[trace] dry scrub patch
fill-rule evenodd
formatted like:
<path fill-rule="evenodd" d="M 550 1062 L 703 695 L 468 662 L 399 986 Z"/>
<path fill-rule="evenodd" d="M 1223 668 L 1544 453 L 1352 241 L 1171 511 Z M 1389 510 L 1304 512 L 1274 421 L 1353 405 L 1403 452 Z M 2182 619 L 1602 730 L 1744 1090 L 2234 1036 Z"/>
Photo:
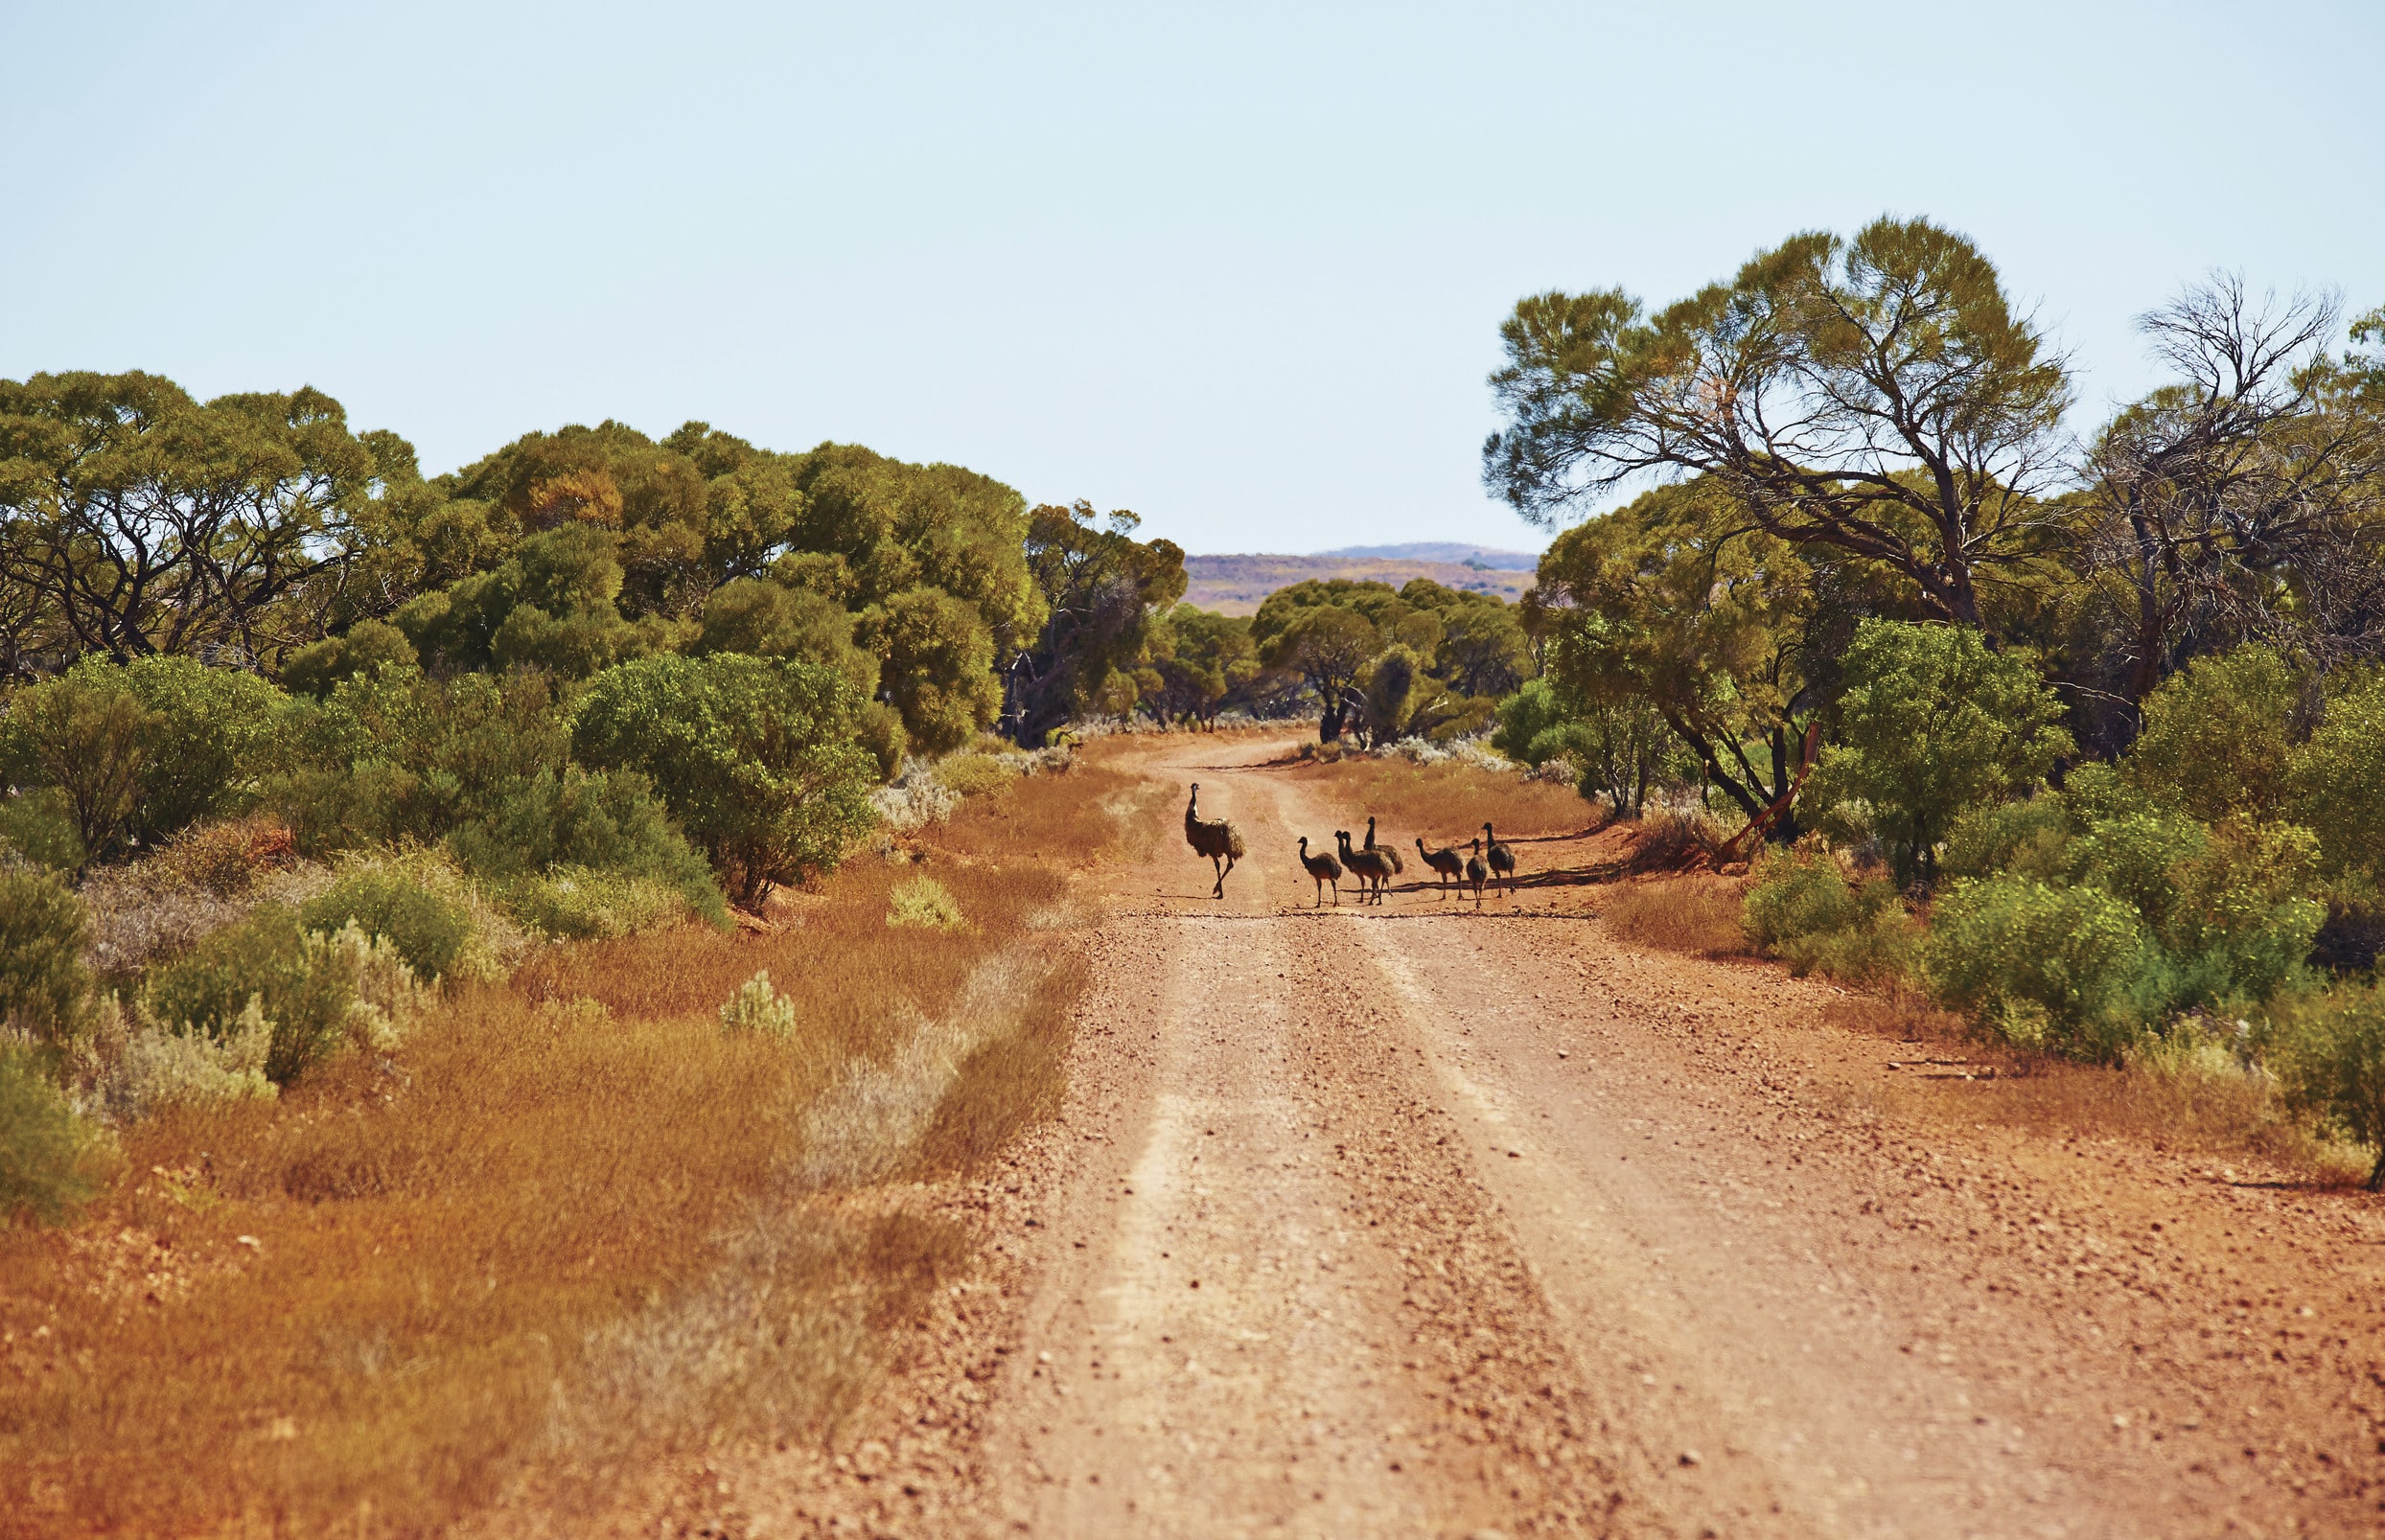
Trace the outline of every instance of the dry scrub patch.
<path fill-rule="evenodd" d="M 1502 839 L 1579 833 L 1604 820 L 1603 809 L 1585 802 L 1571 788 L 1454 761 L 1424 766 L 1397 758 L 1349 757 L 1333 763 L 1305 764 L 1291 772 L 1303 779 L 1331 783 L 1336 798 L 1357 807 L 1359 823 L 1369 814 L 1378 818 L 1380 832 L 1413 855 L 1412 838 L 1421 835 L 1431 844 L 1466 843 L 1486 821 L 1493 823 Z"/>
<path fill-rule="evenodd" d="M 596 1489 L 630 1454 L 712 1429 L 819 1433 L 873 1380 L 888 1333 L 970 1249 L 966 1231 L 872 1184 L 966 1169 L 1054 1105 L 1079 969 L 1069 940 L 1066 869 L 1160 820 L 1098 763 L 1003 788 L 886 862 L 862 851 L 835 877 L 775 907 L 771 931 L 727 935 L 695 927 L 546 951 L 507 984 L 453 992 L 393 1054 L 351 1054 L 274 1101 L 178 1110 L 127 1133 L 127 1180 L 74 1230 L 0 1232 L 0 1534 L 442 1529 L 528 1481 L 549 1500 Z M 723 1033 L 720 1003 L 764 968 L 799 1014 L 792 1038 Z M 925 871 L 948 890 L 965 924 L 948 931 L 888 926 L 893 886 Z"/>
<path fill-rule="evenodd" d="M 2360 1153 L 2318 1138 L 2283 1107 L 2271 1082 L 2241 1070 L 2221 1054 L 2151 1051 L 2123 1068 L 2100 1068 L 2013 1050 L 1957 1015 L 1935 1008 L 1917 996 L 1854 994 L 1833 1002 L 1822 1013 L 1826 1024 L 1861 1034 L 1923 1046 L 1928 1057 L 1957 1061 L 1979 1078 L 1927 1080 L 1927 1100 L 1939 1115 L 2059 1140 L 2083 1136 L 2128 1138 L 2158 1150 L 2262 1160 L 2322 1185 L 2354 1186 L 2366 1179 L 2369 1162 Z"/>
<path fill-rule="evenodd" d="M 1600 913 L 1609 932 L 1620 939 L 1654 948 L 1707 958 L 1748 955 L 1750 951 L 1742 921 L 1745 885 L 1740 881 L 1691 876 L 1679 878 L 1620 883 L 1611 889 Z"/>

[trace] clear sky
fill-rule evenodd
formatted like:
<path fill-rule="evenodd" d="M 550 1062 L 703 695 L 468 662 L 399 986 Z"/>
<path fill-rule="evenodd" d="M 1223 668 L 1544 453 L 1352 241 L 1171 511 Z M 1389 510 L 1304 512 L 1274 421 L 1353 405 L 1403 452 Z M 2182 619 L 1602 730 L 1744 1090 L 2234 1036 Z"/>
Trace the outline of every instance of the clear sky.
<path fill-rule="evenodd" d="M 2256 286 L 2335 287 L 2358 310 L 2385 301 L 2385 4 L 1465 6 L 513 5 L 90 6 L 0 0 L 10 98 L 0 176 L 0 378 L 70 368 L 157 370 L 202 395 L 313 383 L 345 402 L 355 425 L 402 431 L 433 471 L 463 464 L 528 429 L 614 417 L 659 435 L 692 416 L 776 448 L 837 439 L 989 471 L 1038 499 L 1130 508 L 1192 551 L 1293 550 L 1427 538 L 1536 547 L 1543 538 L 1483 494 L 1477 475 L 1500 319 L 1523 292 L 1620 283 L 1661 303 L 1801 227 L 1850 230 L 1877 213 L 1926 214 L 1976 237 L 2080 367 L 2088 416 L 2151 382 L 2129 319 L 2209 268 L 2240 268 Z"/>

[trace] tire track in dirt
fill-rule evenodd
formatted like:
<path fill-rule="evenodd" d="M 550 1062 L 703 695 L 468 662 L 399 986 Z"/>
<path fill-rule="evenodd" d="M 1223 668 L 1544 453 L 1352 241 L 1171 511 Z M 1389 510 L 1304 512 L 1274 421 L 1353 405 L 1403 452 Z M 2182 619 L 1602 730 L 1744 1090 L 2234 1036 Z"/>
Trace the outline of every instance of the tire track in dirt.
<path fill-rule="evenodd" d="M 1128 951 L 1155 968 L 1146 1008 L 1159 1056 L 1129 1143 L 1140 1152 L 1108 1191 L 1087 1182 L 1056 1226 L 1071 1244 L 1020 1333 L 1037 1351 L 1013 1383 L 986 1459 L 1000 1510 L 1033 1532 L 1056 1534 L 1431 1534 L 1646 1531 L 1619 1486 L 1597 1402 L 1576 1379 L 1533 1280 L 1464 1161 L 1455 1128 L 1427 1094 L 1417 1046 L 1367 980 L 1343 977 L 1348 933 L 1334 917 L 1267 911 L 1291 882 L 1266 866 L 1241 873 L 1227 916 L 1137 916 Z M 1265 784 L 1230 776 L 1218 800 L 1259 849 L 1289 848 Z"/>

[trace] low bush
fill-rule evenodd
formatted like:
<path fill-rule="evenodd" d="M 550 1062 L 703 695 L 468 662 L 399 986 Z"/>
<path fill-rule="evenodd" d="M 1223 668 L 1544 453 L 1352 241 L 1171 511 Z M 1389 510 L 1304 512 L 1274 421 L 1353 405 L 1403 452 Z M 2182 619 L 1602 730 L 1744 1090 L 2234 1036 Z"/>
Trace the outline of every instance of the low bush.
<path fill-rule="evenodd" d="M 777 995 L 765 969 L 750 977 L 721 1008 L 719 1015 L 723 1032 L 730 1034 L 755 1033 L 777 1038 L 792 1037 L 799 1018 L 793 1002 Z"/>
<path fill-rule="evenodd" d="M 61 871 L 76 871 L 85 865 L 86 852 L 78 831 L 71 808 L 61 791 L 55 787 L 35 787 L 13 795 L 0 796 L 0 849 L 29 863 Z"/>
<path fill-rule="evenodd" d="M 350 923 L 336 933 L 305 931 L 296 912 L 282 905 L 262 905 L 242 921 L 202 939 L 183 956 L 154 972 L 142 1000 L 143 1008 L 171 1033 L 222 1043 L 240 1032 L 252 1001 L 271 1027 L 264 1073 L 275 1084 L 286 1086 L 346 1043 L 384 1046 L 414 1007 L 414 978 L 395 947 Z"/>
<path fill-rule="evenodd" d="M 2020 800 L 1988 804 L 1972 809 L 1958 818 L 1950 830 L 1941 859 L 1941 873 L 1955 880 L 2016 874 L 2051 882 L 2066 872 L 2071 862 L 2069 847 L 2072 830 L 2070 811 L 2060 797 L 2042 795 Z"/>
<path fill-rule="evenodd" d="M 500 975 L 475 924 L 471 899 L 452 873 L 431 862 L 419 860 L 402 864 L 395 861 L 356 861 L 345 865 L 329 887 L 298 909 L 299 925 L 309 932 L 332 933 L 352 923 L 367 934 L 386 939 L 414 972 L 431 983 L 450 978 L 491 978 Z"/>
<path fill-rule="evenodd" d="M 0 1223 L 33 1221 L 55 1224 L 65 1220 L 106 1188 L 112 1152 L 103 1132 L 77 1115 L 44 1069 L 39 1051 L 28 1046 L 0 1040 Z"/>
<path fill-rule="evenodd" d="M 937 763 L 934 772 L 936 780 L 961 797 L 989 794 L 1005 789 L 1020 777 L 1020 770 L 1001 756 L 984 752 L 964 752 L 951 755 Z"/>
<path fill-rule="evenodd" d="M 92 982 L 82 958 L 91 937 L 90 918 L 85 906 L 58 875 L 23 867 L 0 869 L 0 1025 L 52 1046 L 63 1046 L 76 1037 L 84 1020 Z"/>
<path fill-rule="evenodd" d="M 2316 1118 L 2324 1128 L 2379 1152 L 2368 1183 L 2371 1191 L 2385 1188 L 2385 997 L 2375 985 L 2356 984 L 2286 998 L 2266 1023 L 2271 1046 L 2268 1062 L 2279 1076 L 2290 1103 Z"/>
<path fill-rule="evenodd" d="M 1795 977 L 1817 972 L 1851 982 L 1890 983 L 1910 976 L 1918 960 L 1919 931 L 1906 912 L 1894 885 L 1882 877 L 1851 882 L 1836 857 L 1818 844 L 1767 854 L 1756 872 L 1743 910 L 1747 939 L 1760 951 L 1784 961 Z"/>
<path fill-rule="evenodd" d="M 1942 1001 L 1972 1013 L 2015 1046 L 2101 1063 L 2118 1063 L 2141 1038 L 2171 990 L 2168 969 L 2133 906 L 2094 886 L 2056 887 L 2024 877 L 1957 883 L 1937 902 L 1922 960 L 1927 977 Z"/>
<path fill-rule="evenodd" d="M 910 926 L 939 930 L 961 929 L 966 923 L 958 904 L 948 889 L 933 878 L 918 876 L 898 884 L 891 892 L 887 923 L 891 926 Z"/>
<path fill-rule="evenodd" d="M 297 861 L 293 834 L 280 819 L 266 813 L 240 818 L 203 821 L 187 828 L 167 843 L 154 860 L 159 869 L 217 897 L 234 898 L 245 893 L 264 872 L 289 870 Z"/>
<path fill-rule="evenodd" d="M 112 995 L 103 1001 L 92 1087 L 93 1101 L 120 1123 L 138 1120 L 176 1103 L 275 1097 L 279 1089 L 266 1075 L 274 1026 L 264 1015 L 261 998 L 252 995 L 238 1018 L 219 1037 L 173 1032 L 138 1008 L 129 1022 Z"/>
<path fill-rule="evenodd" d="M 660 879 L 603 869 L 566 865 L 502 885 L 498 897 L 505 910 L 522 925 L 545 936 L 558 939 L 607 939 L 626 936 L 686 917 L 692 911 L 682 887 Z"/>

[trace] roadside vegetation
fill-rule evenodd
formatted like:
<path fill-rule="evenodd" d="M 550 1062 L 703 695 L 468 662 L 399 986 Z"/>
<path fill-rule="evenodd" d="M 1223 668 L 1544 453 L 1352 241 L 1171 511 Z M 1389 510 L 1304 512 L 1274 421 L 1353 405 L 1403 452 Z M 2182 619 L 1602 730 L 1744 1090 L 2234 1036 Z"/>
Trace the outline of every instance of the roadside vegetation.
<path fill-rule="evenodd" d="M 1653 312 L 1618 289 L 1526 298 L 1504 329 L 1510 365 L 1494 379 L 1507 425 L 1485 449 L 1485 480 L 1526 515 L 1553 524 L 1629 482 L 1658 485 L 1558 535 L 1524 607 L 1543 669 L 1500 705 L 1499 747 L 1532 764 L 1570 766 L 1583 793 L 1656 825 L 1641 842 L 1737 875 L 1630 886 L 1608 908 L 1621 932 L 1709 955 L 1744 948 L 1958 1021 L 2028 1061 L 2122 1068 L 2179 1121 L 2349 1140 L 2385 1167 L 2385 1014 L 2373 970 L 2385 925 L 2384 675 L 2374 606 L 2385 590 L 2385 310 L 2348 328 L 2326 299 L 2262 300 L 2227 276 L 2191 287 L 2142 322 L 2168 381 L 2075 445 L 2063 425 L 2074 400 L 2066 365 L 2007 301 L 1993 264 L 1962 237 L 1924 220 L 1880 220 L 1849 238 L 1802 234 L 1692 298 Z"/>
<path fill-rule="evenodd" d="M 29 1115 L 17 1106 L 41 1076 L 0 1079 L 12 1128 L 35 1139 L 51 1200 L 86 1203 L 80 1226 L 0 1234 L 0 1461 L 12 1475 L 8 1532 L 40 1532 L 61 1522 L 154 1533 L 207 1527 L 229 1493 L 284 1527 L 313 1531 L 353 1522 L 432 1529 L 503 1496 L 531 1469 L 561 1502 L 629 1454 L 723 1430 L 814 1436 L 871 1380 L 885 1329 L 969 1251 L 970 1234 L 905 1194 L 909 1183 L 973 1169 L 1056 1098 L 1077 966 L 1065 948 L 1069 873 L 1150 822 L 1126 778 L 1084 765 L 1007 781 L 772 908 L 769 930 L 723 931 L 684 915 L 616 937 L 532 951 L 503 978 L 463 968 L 408 1011 L 403 1035 L 323 1056 L 278 1083 L 269 1048 L 245 1094 L 177 1094 L 124 1124 L 87 1164 L 56 1092 Z M 339 914 L 394 894 L 406 935 L 459 958 L 495 941 L 463 908 L 440 910 L 359 865 L 308 902 Z M 176 965 L 192 999 L 209 994 L 215 953 L 197 950 Z M 277 918 L 270 942 L 244 934 L 222 950 L 237 958 L 313 933 Z M 932 931 L 906 927 L 922 887 L 935 893 Z"/>

